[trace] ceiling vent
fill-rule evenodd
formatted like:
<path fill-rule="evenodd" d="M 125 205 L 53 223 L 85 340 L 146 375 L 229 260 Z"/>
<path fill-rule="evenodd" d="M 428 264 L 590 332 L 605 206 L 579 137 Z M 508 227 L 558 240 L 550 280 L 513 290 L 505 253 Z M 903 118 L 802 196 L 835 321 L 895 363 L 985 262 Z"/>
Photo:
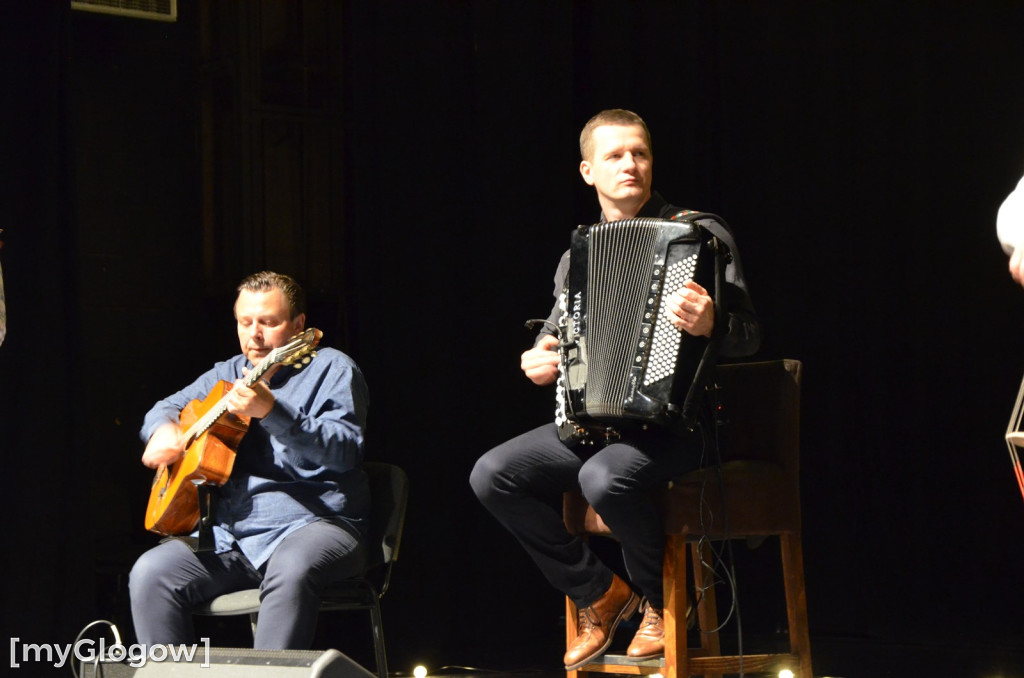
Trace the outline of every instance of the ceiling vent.
<path fill-rule="evenodd" d="M 94 12 L 144 19 L 173 22 L 177 20 L 177 0 L 71 0 L 71 9 Z"/>

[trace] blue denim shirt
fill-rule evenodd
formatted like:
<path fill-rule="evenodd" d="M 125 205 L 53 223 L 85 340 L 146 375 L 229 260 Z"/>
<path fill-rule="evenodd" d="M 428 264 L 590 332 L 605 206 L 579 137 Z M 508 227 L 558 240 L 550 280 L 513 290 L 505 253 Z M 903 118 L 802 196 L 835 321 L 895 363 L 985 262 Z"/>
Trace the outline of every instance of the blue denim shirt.
<path fill-rule="evenodd" d="M 271 412 L 263 419 L 253 419 L 239 446 L 231 476 L 217 493 L 214 531 L 216 551 L 221 553 L 237 546 L 257 569 L 267 561 L 280 541 L 294 530 L 322 518 L 365 532 L 370 502 L 368 482 L 362 467 L 368 393 L 361 371 L 351 358 L 333 348 L 319 348 L 311 362 L 300 370 L 282 366 L 269 381 L 276 401 Z M 140 434 L 144 442 L 165 422 L 178 422 L 180 412 L 190 401 L 204 398 L 220 379 L 231 383 L 243 377 L 242 370 L 253 366 L 241 353 L 230 360 L 218 363 L 189 386 L 157 403 L 146 415 Z"/>

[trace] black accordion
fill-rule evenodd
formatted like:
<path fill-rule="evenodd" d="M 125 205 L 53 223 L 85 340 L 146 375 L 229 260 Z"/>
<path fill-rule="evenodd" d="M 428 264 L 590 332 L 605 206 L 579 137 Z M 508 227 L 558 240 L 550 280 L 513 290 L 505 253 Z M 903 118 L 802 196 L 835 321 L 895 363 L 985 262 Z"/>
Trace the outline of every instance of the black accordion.
<path fill-rule="evenodd" d="M 715 340 L 690 335 L 672 326 L 664 300 L 691 279 L 706 288 L 717 304 L 728 253 L 726 245 L 695 221 L 711 215 L 694 213 L 682 220 L 632 219 L 578 227 L 572 235 L 568 278 L 560 302 L 560 371 L 556 391 L 556 421 L 562 441 L 570 442 L 617 438 L 623 429 L 650 424 L 666 427 L 693 428 L 697 415 L 705 376 L 713 365 Z"/>

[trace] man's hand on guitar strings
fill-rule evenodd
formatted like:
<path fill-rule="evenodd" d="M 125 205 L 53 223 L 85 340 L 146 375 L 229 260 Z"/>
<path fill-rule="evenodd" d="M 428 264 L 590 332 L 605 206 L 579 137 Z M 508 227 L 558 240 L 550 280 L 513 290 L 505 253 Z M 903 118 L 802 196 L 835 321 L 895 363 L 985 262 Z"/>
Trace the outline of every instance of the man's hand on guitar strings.
<path fill-rule="evenodd" d="M 171 465 L 183 456 L 185 449 L 182 433 L 177 425 L 172 423 L 166 423 L 158 428 L 151 437 L 147 444 L 142 457 L 142 462 L 147 468 L 156 469 L 162 465 L 167 466 Z"/>

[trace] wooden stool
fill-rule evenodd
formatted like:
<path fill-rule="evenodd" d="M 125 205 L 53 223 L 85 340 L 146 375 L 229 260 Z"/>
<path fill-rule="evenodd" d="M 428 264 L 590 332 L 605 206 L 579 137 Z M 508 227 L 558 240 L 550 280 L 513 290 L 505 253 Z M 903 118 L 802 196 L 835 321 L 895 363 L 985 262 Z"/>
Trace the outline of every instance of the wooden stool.
<path fill-rule="evenodd" d="M 717 366 L 714 377 L 722 425 L 718 430 L 722 463 L 721 468 L 708 467 L 683 475 L 658 494 L 667 536 L 664 569 L 666 651 L 664 659 L 633 661 L 623 656 L 605 655 L 569 674 L 569 678 L 576 678 L 579 671 L 641 675 L 658 673 L 668 678 L 730 674 L 772 672 L 790 669 L 797 678 L 812 678 L 811 660 L 802 553 L 799 478 L 799 450 L 801 362 L 793 360 Z M 790 649 L 788 653 L 745 655 L 722 655 L 717 629 L 719 624 L 713 585 L 701 563 L 710 562 L 710 540 L 779 537 L 788 621 Z M 573 533 L 615 537 L 579 493 L 565 494 L 563 515 L 567 528 Z M 687 545 L 691 554 L 695 590 L 704 592 L 697 604 L 702 646 L 690 649 L 687 642 Z M 576 606 L 566 599 L 566 635 L 568 644 L 576 637 Z"/>

